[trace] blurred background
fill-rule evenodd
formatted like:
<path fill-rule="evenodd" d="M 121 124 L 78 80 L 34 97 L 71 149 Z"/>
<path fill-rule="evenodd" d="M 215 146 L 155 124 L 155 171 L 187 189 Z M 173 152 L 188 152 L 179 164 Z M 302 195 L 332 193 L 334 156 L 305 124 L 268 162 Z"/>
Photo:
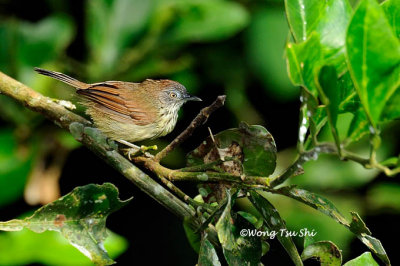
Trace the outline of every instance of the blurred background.
<path fill-rule="evenodd" d="M 53 0 L 21 1 L 0 0 L 0 70 L 47 96 L 71 101 L 77 105 L 77 113 L 84 115 L 84 109 L 79 104 L 73 89 L 62 83 L 36 74 L 32 67 L 40 67 L 63 72 L 88 83 L 109 80 L 119 80 L 139 82 L 147 78 L 166 78 L 178 81 L 185 85 L 189 92 L 202 98 L 204 102 L 185 105 L 175 130 L 163 139 L 146 142 L 163 147 L 184 129 L 201 108 L 210 103 L 219 95 L 227 94 L 226 106 L 211 116 L 207 124 L 214 133 L 237 125 L 241 121 L 265 126 L 274 137 L 278 148 L 278 173 L 291 163 L 295 155 L 299 110 L 299 89 L 291 85 L 287 75 L 284 54 L 284 46 L 289 34 L 282 0 L 242 0 L 234 1 L 212 0 L 94 0 L 79 1 Z M 37 114 L 26 109 L 7 97 L 0 95 L 0 221 L 28 215 L 35 209 L 69 192 L 76 186 L 95 183 L 113 182 L 120 190 L 122 200 L 134 196 L 131 204 L 108 217 L 107 226 L 112 233 L 106 244 L 111 256 L 122 265 L 144 260 L 151 264 L 176 265 L 194 265 L 198 257 L 187 242 L 181 222 L 74 140 L 71 136 Z M 322 156 L 317 160 L 306 164 L 304 173 L 289 182 L 327 197 L 349 218 L 348 211 L 355 210 L 362 216 L 375 237 L 381 240 L 393 264 L 400 263 L 400 257 L 391 239 L 400 233 L 397 222 L 400 217 L 400 183 L 398 178 L 389 178 L 350 162 L 343 162 L 332 156 Z M 91 265 L 90 261 L 55 233 L 36 234 L 25 230 L 20 232 L 0 233 L 0 265 Z M 343 227 L 309 207 L 279 196 L 269 197 L 293 231 L 303 228 L 314 229 L 317 233 L 316 240 L 332 240 L 343 251 L 344 261 L 354 258 L 367 249 Z M 199 145 L 209 134 L 206 127 L 201 127 L 193 137 L 164 161 L 168 167 L 176 168 L 185 166 L 185 154 Z M 399 153 L 398 126 L 390 126 L 383 132 L 386 140 L 380 152 L 384 155 Z M 277 240 L 273 240 L 264 261 L 269 264 L 292 265 Z M 194 197 L 198 193 L 195 184 L 179 183 L 179 187 Z M 352 116 L 346 113 L 339 121 L 339 131 L 345 131 Z M 330 140 L 329 130 L 322 132 L 321 140 Z M 359 142 L 359 149 L 366 148 L 367 138 Z M 238 208 L 247 208 L 247 202 L 239 202 Z M 302 239 L 295 239 L 301 252 Z"/>

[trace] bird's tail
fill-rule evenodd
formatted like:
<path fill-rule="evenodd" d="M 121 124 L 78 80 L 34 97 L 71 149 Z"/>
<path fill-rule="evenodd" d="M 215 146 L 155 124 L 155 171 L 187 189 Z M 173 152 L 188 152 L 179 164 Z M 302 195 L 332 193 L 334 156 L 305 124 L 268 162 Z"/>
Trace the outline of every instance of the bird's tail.
<path fill-rule="evenodd" d="M 78 89 L 85 89 L 90 86 L 89 85 L 83 82 L 77 80 L 69 76 L 59 72 L 51 71 L 35 67 L 34 70 L 40 74 L 51 77 L 55 79 L 59 80 L 69 85 Z"/>

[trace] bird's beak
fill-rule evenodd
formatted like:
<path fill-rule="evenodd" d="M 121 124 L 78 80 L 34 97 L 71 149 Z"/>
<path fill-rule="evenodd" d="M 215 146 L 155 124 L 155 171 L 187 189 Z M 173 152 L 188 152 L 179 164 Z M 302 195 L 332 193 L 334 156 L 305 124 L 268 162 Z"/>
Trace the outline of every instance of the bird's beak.
<path fill-rule="evenodd" d="M 185 98 L 186 101 L 202 101 L 199 97 L 188 95 L 186 95 Z"/>

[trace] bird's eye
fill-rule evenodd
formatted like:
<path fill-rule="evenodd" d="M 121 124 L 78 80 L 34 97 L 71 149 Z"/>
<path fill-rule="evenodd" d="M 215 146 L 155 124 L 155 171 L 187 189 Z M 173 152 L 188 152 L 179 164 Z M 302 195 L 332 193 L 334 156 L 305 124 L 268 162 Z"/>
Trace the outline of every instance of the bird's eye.
<path fill-rule="evenodd" d="M 177 94 L 174 92 L 170 92 L 169 96 L 172 98 L 177 98 Z"/>

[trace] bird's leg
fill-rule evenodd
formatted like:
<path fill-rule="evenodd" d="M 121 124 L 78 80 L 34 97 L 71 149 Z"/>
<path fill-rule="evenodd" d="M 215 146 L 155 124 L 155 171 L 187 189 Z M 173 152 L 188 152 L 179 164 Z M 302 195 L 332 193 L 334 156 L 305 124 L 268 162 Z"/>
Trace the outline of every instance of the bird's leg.
<path fill-rule="evenodd" d="M 129 147 L 131 147 L 125 150 L 127 153 L 129 160 L 131 160 L 131 156 L 133 156 L 141 152 L 146 156 L 149 157 L 154 157 L 154 156 L 146 151 L 151 150 L 157 150 L 157 146 L 156 145 L 148 146 L 140 146 L 140 147 L 127 141 L 123 140 L 117 140 L 118 142 L 127 146 Z"/>

